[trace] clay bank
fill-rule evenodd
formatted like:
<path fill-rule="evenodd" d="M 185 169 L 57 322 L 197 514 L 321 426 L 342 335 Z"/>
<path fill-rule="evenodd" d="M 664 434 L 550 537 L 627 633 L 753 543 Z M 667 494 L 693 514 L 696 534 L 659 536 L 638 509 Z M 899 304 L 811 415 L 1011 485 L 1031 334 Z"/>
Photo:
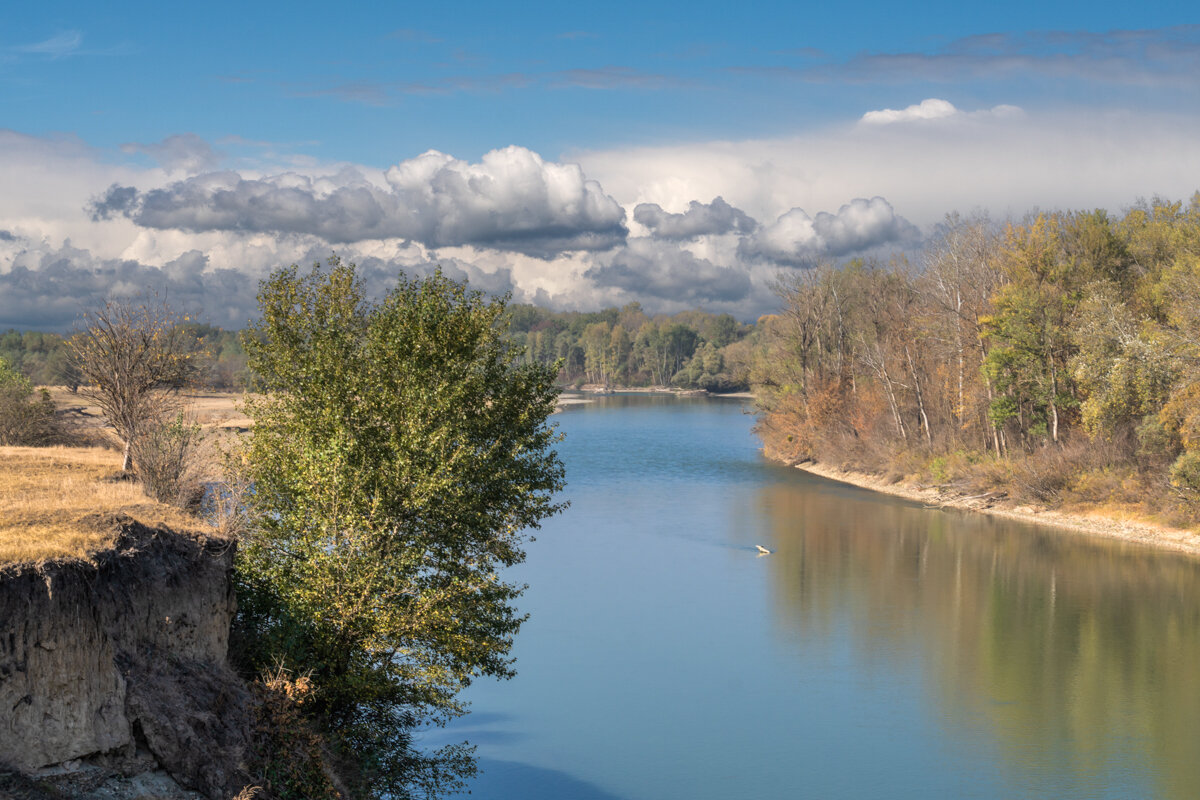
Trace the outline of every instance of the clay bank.
<path fill-rule="evenodd" d="M 227 666 L 230 624 L 236 605 L 231 583 L 234 543 L 205 529 L 184 530 L 155 521 L 154 505 L 131 506 L 136 515 L 104 509 L 106 486 L 91 479 L 89 461 L 68 452 L 56 454 L 51 483 L 59 489 L 75 481 L 74 500 L 94 484 L 96 511 L 71 518 L 71 497 L 42 519 L 58 516 L 51 526 L 36 527 L 37 497 L 17 478 L 9 475 L 0 494 L 0 552 L 10 556 L 0 564 L 0 796 L 143 797 L 232 797 L 248 783 L 238 767 L 252 727 L 250 694 Z M 25 528 L 49 540 L 74 527 L 83 543 L 76 554 L 37 559 L 30 542 L 14 549 L 23 515 Z M 37 469 L 4 448 L 9 471 L 19 462 L 25 475 Z"/>

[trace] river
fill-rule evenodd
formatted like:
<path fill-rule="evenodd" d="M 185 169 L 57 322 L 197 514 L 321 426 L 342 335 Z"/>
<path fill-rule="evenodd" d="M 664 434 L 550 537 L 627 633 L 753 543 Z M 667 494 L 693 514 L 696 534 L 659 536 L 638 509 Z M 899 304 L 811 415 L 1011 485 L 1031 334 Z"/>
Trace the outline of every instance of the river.
<path fill-rule="evenodd" d="M 621 395 L 567 408 L 555 418 L 566 437 L 559 450 L 567 468 L 569 510 L 546 523 L 510 578 L 530 584 L 519 606 L 531 615 L 515 641 L 516 679 L 478 682 L 466 692 L 473 712 L 444 729 L 423 733 L 425 747 L 466 739 L 477 745 L 481 774 L 471 785 L 472 796 L 484 800 L 759 800 L 774 798 L 1200 798 L 1200 563 L 1183 557 L 964 512 L 932 510 L 769 463 L 760 456 L 746 407 L 739 401 Z"/>

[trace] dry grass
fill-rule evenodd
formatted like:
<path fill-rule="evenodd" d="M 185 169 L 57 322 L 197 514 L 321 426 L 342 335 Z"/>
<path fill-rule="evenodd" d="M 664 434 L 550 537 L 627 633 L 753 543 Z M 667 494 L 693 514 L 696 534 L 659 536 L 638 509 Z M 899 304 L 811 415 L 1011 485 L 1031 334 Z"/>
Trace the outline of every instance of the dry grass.
<path fill-rule="evenodd" d="M 163 524 L 176 530 L 205 530 L 204 524 L 177 509 L 149 500 L 137 482 L 106 480 L 120 471 L 121 455 L 104 448 L 58 447 L 39 448 L 19 447 L 0 447 L 0 565 L 67 560 L 90 561 L 97 554 L 112 546 L 116 531 L 105 519 L 118 511 L 149 525 Z"/>
<path fill-rule="evenodd" d="M 241 393 L 196 390 L 181 393 L 180 398 L 183 403 L 205 428 L 244 429 L 251 427 L 253 423 L 238 409 L 247 396 Z M 70 410 L 87 424 L 99 427 L 103 425 L 100 409 L 93 401 L 80 393 L 71 394 L 66 387 L 58 386 L 37 387 L 48 389 L 55 406 L 60 410 Z"/>

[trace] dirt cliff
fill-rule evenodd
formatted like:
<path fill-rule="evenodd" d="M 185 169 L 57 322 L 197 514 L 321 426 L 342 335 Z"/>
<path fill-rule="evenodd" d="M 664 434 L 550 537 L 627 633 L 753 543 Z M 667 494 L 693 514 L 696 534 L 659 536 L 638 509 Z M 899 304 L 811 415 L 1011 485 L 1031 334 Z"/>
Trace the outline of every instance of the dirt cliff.
<path fill-rule="evenodd" d="M 246 688 L 226 666 L 229 628 L 236 604 L 230 579 L 234 544 L 219 538 L 149 526 L 118 514 L 103 520 L 116 528 L 116 546 L 94 558 L 95 564 L 73 562 L 0 568 L 0 764 L 25 774 L 75 768 L 81 762 L 128 774 L 158 767 L 182 786 L 212 798 L 232 797 L 247 781 L 238 764 L 250 734 L 251 704 Z"/>

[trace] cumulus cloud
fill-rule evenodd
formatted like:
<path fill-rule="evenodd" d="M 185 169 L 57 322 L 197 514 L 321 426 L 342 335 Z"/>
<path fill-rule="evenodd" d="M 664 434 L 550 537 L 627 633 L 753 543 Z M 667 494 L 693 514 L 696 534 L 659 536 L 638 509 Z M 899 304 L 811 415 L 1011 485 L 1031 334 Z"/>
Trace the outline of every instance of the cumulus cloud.
<path fill-rule="evenodd" d="M 930 97 L 918 104 L 911 105 L 901 110 L 887 109 L 866 112 L 860 119 L 860 123 L 868 125 L 884 125 L 898 123 L 968 117 L 976 118 L 993 117 L 1014 117 L 1023 113 L 1019 107 L 1011 105 L 999 105 L 990 109 L 973 112 L 962 112 L 948 101 Z"/>
<path fill-rule="evenodd" d="M 132 259 L 102 259 L 86 250 L 72 247 L 69 243 L 57 249 L 20 254 L 7 272 L 0 272 L 0 318 L 6 326 L 64 331 L 70 328 L 84 311 L 95 307 L 110 297 L 128 297 L 147 290 L 158 291 L 178 309 L 191 311 L 203 309 L 210 321 L 231 328 L 241 328 L 249 318 L 258 282 L 245 274 L 231 269 L 222 269 L 206 274 L 207 257 L 197 251 L 190 251 L 160 267 L 146 265 Z"/>
<path fill-rule="evenodd" d="M 812 217 L 800 208 L 794 208 L 780 216 L 776 222 L 764 228 L 756 235 L 742 241 L 740 251 L 747 258 L 759 257 L 783 265 L 802 267 L 811 266 L 823 258 L 836 258 L 859 253 L 889 244 L 894 245 L 920 235 L 915 227 L 899 216 L 885 199 L 877 196 L 868 200 L 860 198 L 842 206 L 836 214 L 822 212 Z"/>
<path fill-rule="evenodd" d="M 930 97 L 919 104 L 909 106 L 902 110 L 887 109 L 876 111 L 870 111 L 864 114 L 860 121 L 870 124 L 884 124 L 907 121 L 944 118 L 955 115 L 958 111 L 950 102 Z"/>
<path fill-rule="evenodd" d="M 220 156 L 205 140 L 193 133 L 187 133 L 169 136 L 157 143 L 142 143 L 132 142 L 121 145 L 122 151 L 128 153 L 140 153 L 150 156 L 168 170 L 182 170 L 189 173 L 196 173 L 216 168 L 220 161 Z"/>
<path fill-rule="evenodd" d="M 335 243 L 402 237 L 432 247 L 475 245 L 548 257 L 569 250 L 605 250 L 622 242 L 626 236 L 625 211 L 576 165 L 547 162 L 530 150 L 514 146 L 487 153 L 479 164 L 471 164 L 433 150 L 386 170 L 386 188 L 370 182 L 357 170 L 345 169 L 333 176 L 316 179 L 292 172 L 250 180 L 234 172 L 209 172 L 145 192 L 115 184 L 88 207 L 96 220 L 122 215 L 147 228 L 191 231 L 230 231 L 280 233 L 310 233 Z"/>
<path fill-rule="evenodd" d="M 588 268 L 583 275 L 599 287 L 621 289 L 635 296 L 657 298 L 691 305 L 741 301 L 748 296 L 753 285 L 746 271 L 735 267 L 718 266 L 683 249 L 644 238 L 633 239 L 604 262 Z"/>
<path fill-rule="evenodd" d="M 705 235 L 734 233 L 747 234 L 755 230 L 757 223 L 742 211 L 729 205 L 722 197 L 718 196 L 709 204 L 691 201 L 686 212 L 679 214 L 666 213 L 657 203 L 645 203 L 637 205 L 634 210 L 634 220 L 648 229 L 657 237 L 668 239 L 689 239 Z"/>

